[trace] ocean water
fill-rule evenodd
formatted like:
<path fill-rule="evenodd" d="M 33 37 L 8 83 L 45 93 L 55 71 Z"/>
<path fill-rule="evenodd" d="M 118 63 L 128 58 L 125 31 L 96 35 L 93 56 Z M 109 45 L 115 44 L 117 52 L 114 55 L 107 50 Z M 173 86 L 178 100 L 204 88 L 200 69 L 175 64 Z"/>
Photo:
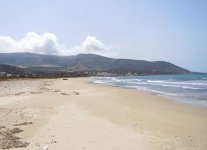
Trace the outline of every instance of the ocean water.
<path fill-rule="evenodd" d="M 182 102 L 189 103 L 202 106 L 207 106 L 207 74 L 181 74 L 177 75 L 161 75 L 143 76 L 139 76 L 117 77 L 95 77 L 91 79 L 96 83 L 104 84 L 129 88 L 133 88 L 141 90 L 144 90 L 150 93 L 167 97 Z"/>

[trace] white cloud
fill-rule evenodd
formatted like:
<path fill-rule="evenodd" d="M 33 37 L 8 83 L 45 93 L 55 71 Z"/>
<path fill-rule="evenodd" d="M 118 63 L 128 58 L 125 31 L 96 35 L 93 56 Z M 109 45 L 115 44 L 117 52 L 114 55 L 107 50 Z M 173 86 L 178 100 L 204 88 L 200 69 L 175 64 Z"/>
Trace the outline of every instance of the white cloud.
<path fill-rule="evenodd" d="M 32 32 L 30 32 L 26 34 L 25 37 L 20 40 L 15 40 L 12 38 L 8 36 L 0 36 L 0 52 L 31 52 L 45 54 L 58 54 L 58 50 L 59 46 L 57 39 L 57 38 L 54 34 L 48 33 L 44 33 L 43 35 L 39 35 L 39 34 Z"/>
<path fill-rule="evenodd" d="M 19 42 L 20 46 L 26 51 L 37 53 L 50 54 L 58 54 L 59 48 L 59 46 L 57 38 L 54 34 L 49 33 L 45 33 L 42 35 L 38 35 L 37 33 L 31 32 L 32 33 L 27 33 L 25 37 L 20 41 Z"/>
<path fill-rule="evenodd" d="M 11 37 L 7 36 L 0 36 L 0 52 L 6 53 L 15 52 L 30 52 L 44 54 L 49 54 L 68 55 L 72 55 L 82 53 L 91 53 L 109 56 L 112 54 L 111 47 L 106 46 L 94 36 L 88 36 L 80 45 L 69 48 L 59 44 L 58 39 L 54 34 L 50 33 L 45 33 L 41 35 L 34 32 L 28 32 L 23 38 L 19 40 L 15 40 Z"/>
<path fill-rule="evenodd" d="M 88 36 L 84 42 L 83 42 L 81 47 L 83 50 L 84 51 L 98 52 L 102 51 L 106 49 L 105 45 L 98 40 L 97 41 L 96 37 L 90 36 Z"/>
<path fill-rule="evenodd" d="M 106 46 L 100 41 L 95 37 L 93 36 L 88 36 L 82 43 L 81 45 L 75 46 L 65 51 L 66 54 L 76 54 L 83 53 L 87 54 L 91 53 L 96 54 L 107 56 L 111 56 L 113 54 L 112 47 Z"/>

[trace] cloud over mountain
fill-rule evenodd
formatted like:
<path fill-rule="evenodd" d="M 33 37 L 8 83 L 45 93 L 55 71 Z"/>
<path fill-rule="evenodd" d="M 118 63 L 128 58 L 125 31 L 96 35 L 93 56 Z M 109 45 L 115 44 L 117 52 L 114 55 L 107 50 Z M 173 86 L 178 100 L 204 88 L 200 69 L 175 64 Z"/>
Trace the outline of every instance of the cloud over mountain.
<path fill-rule="evenodd" d="M 105 45 L 95 37 L 93 36 L 87 36 L 85 40 L 80 45 L 72 47 L 65 51 L 66 54 L 75 54 L 82 53 L 89 54 L 89 53 L 102 55 L 106 56 L 110 56 L 114 54 L 113 50 L 112 52 L 112 47 L 107 46 Z"/>
<path fill-rule="evenodd" d="M 28 32 L 22 39 L 18 40 L 14 40 L 12 37 L 8 36 L 0 36 L 0 52 L 31 52 L 43 54 L 57 54 L 59 50 L 59 46 L 57 38 L 54 34 L 49 33 L 45 33 L 41 35 L 38 34 L 34 32 Z"/>
<path fill-rule="evenodd" d="M 28 32 L 22 39 L 18 40 L 16 40 L 9 36 L 0 36 L 0 53 L 21 52 L 30 52 L 42 54 L 50 54 L 67 55 L 71 55 L 81 53 L 91 53 L 104 55 L 108 55 L 110 51 L 110 48 L 106 46 L 94 36 L 88 36 L 80 45 L 71 47 L 64 47 L 66 46 L 60 44 L 57 37 L 54 34 L 50 33 L 38 34 L 34 32 Z"/>

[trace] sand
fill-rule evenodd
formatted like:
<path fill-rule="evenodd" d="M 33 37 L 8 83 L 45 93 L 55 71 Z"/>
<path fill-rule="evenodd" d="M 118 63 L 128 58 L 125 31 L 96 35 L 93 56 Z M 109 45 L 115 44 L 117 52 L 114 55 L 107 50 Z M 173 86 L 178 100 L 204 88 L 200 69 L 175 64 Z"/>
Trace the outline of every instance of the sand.
<path fill-rule="evenodd" d="M 122 150 L 135 150 L 139 149 L 150 150 L 158 150 L 162 149 L 177 150 L 207 150 L 207 108 L 203 108 L 181 103 L 158 96 L 149 94 L 139 90 L 121 88 L 91 83 L 88 78 L 72 78 L 67 80 L 59 79 L 31 80 L 19 81 L 8 81 L 0 82 L 0 149 L 5 148 L 5 143 L 10 143 L 8 148 L 22 150 L 37 150 L 41 149 L 56 150 L 81 150 L 85 149 L 94 150 L 113 150 L 117 149 Z"/>

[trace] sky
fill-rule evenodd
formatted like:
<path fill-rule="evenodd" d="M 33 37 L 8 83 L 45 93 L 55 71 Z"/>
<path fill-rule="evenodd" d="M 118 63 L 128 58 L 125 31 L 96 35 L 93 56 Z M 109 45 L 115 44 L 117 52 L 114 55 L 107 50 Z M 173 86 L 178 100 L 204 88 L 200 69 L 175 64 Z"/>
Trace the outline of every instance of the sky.
<path fill-rule="evenodd" d="M 168 61 L 177 65 L 183 67 L 192 71 L 207 72 L 207 0 L 115 0 L 37 0 L 0 0 L 0 53 L 23 52 L 31 52 L 43 54 L 62 55 L 74 55 L 80 53 L 92 53 L 110 57 L 119 58 L 140 59 L 142 60 L 155 61 L 159 60 Z"/>

